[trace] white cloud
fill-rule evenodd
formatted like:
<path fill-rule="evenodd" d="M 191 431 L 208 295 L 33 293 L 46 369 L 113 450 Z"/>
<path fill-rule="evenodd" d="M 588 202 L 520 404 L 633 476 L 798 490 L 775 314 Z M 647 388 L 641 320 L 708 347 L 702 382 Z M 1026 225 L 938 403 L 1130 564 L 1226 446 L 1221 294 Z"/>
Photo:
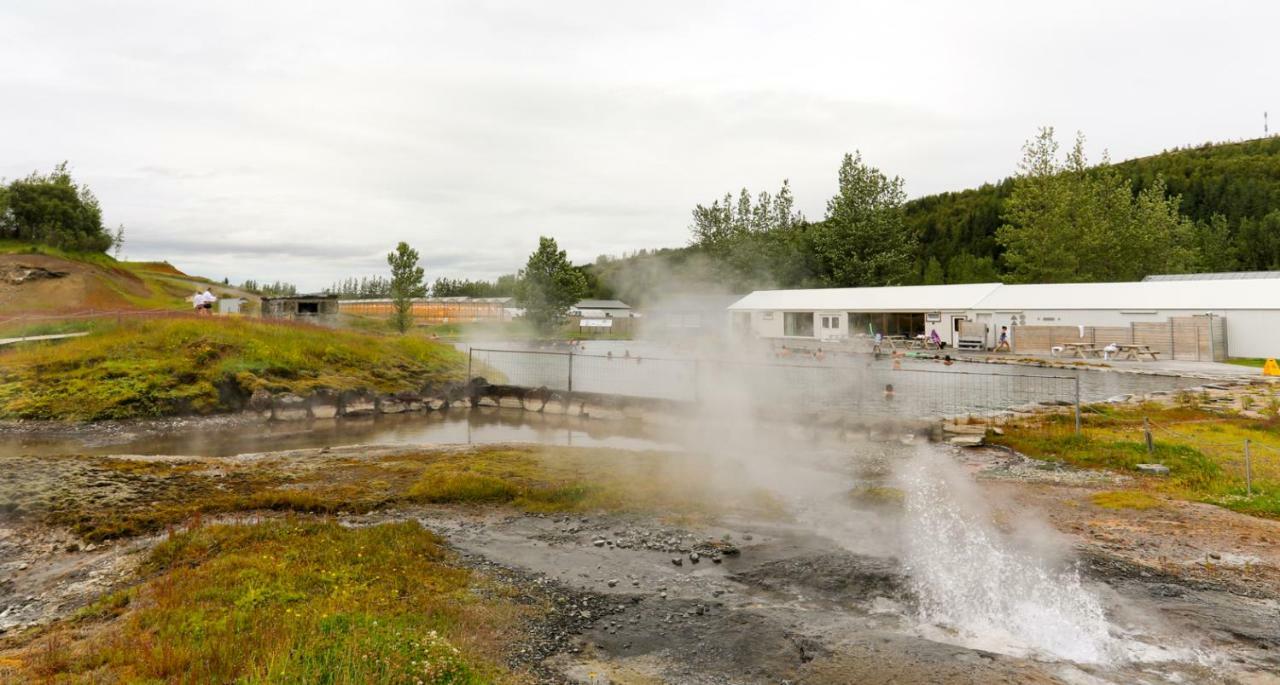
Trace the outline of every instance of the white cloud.
<path fill-rule="evenodd" d="M 108 222 L 126 224 L 129 257 L 163 258 L 209 277 L 284 279 L 315 289 L 341 277 L 381 272 L 383 255 L 398 239 L 412 242 L 426 258 L 429 276 L 492 276 L 517 268 L 542 234 L 554 235 L 577 261 L 639 248 L 684 244 L 689 208 L 737 188 L 770 189 L 788 177 L 806 215 L 820 216 L 842 152 L 861 149 L 868 161 L 905 178 L 913 195 L 962 188 L 1012 172 L 1022 142 L 1042 123 L 1087 131 L 1092 148 L 1123 158 L 1182 144 L 1255 136 L 1280 84 L 1267 52 L 1280 12 L 1273 4 L 1218 6 L 1195 3 L 874 3 L 580 3 L 6 3 L 0 10 L 0 175 L 12 177 L 67 159 L 101 197 Z"/>

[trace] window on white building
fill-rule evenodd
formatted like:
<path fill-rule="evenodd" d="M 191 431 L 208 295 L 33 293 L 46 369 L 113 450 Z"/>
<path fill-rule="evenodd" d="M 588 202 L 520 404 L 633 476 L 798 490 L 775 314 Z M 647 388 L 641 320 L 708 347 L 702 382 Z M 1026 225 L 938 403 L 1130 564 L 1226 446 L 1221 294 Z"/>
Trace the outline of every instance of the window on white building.
<path fill-rule="evenodd" d="M 811 312 L 784 312 L 784 335 L 788 336 L 805 337 L 812 337 L 814 334 L 814 314 Z"/>

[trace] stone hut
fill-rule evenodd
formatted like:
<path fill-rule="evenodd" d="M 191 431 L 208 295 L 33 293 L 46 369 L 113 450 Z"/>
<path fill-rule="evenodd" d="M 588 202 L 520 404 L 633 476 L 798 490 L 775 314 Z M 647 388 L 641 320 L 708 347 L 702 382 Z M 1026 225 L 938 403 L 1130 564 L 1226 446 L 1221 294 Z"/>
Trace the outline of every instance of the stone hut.
<path fill-rule="evenodd" d="M 261 302 L 261 314 L 263 318 L 323 322 L 336 318 L 339 312 L 339 301 L 337 295 L 319 294 L 308 294 L 282 297 L 262 297 Z"/>

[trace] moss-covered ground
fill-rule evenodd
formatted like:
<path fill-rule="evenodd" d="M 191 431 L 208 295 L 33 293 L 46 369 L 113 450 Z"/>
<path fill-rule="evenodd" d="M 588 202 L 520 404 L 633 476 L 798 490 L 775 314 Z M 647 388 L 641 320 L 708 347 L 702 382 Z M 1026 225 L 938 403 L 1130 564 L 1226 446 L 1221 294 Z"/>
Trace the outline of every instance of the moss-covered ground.
<path fill-rule="evenodd" d="M 0 511 L 65 527 L 89 543 L 158 532 L 200 517 L 247 511 L 274 511 L 307 514 L 363 513 L 393 507 L 427 504 L 502 505 L 540 513 L 571 511 L 637 511 L 684 519 L 703 519 L 730 506 L 757 516 L 778 516 L 782 507 L 766 493 L 755 489 L 718 485 L 712 465 L 664 453 L 625 452 L 603 449 L 512 446 L 363 454 L 353 448 L 330 454 L 261 459 L 248 462 L 233 460 L 150 461 L 90 456 L 0 458 Z"/>
<path fill-rule="evenodd" d="M 105 597 L 70 620 L 43 631 L 25 649 L 14 651 L 0 665 L 0 675 L 22 682 L 99 683 L 434 683 L 456 685 L 516 682 L 516 675 L 503 668 L 503 652 L 524 619 L 536 613 L 538 608 L 507 600 L 514 591 L 458 565 L 437 537 L 413 521 L 358 528 L 345 527 L 331 520 L 285 519 L 249 525 L 214 525 L 177 532 L 151 550 L 142 568 L 145 581 Z"/>
<path fill-rule="evenodd" d="M 1047 416 L 1006 426 L 1003 434 L 991 439 L 1033 458 L 1068 463 L 1079 467 L 1111 469 L 1139 477 L 1142 487 L 1163 495 L 1216 504 L 1239 512 L 1280 518 L 1280 419 L 1270 413 L 1261 419 L 1200 406 L 1195 398 L 1187 398 L 1178 406 L 1150 404 L 1139 406 L 1093 406 L 1084 411 L 1082 435 L 1075 436 L 1069 425 L 1073 418 L 1063 415 Z M 1144 476 L 1136 466 L 1145 463 L 1163 464 L 1171 470 L 1168 476 Z M 1244 441 L 1250 441 L 1250 483 L 1245 484 Z M 1144 418 L 1150 423 L 1152 434 L 1152 451 L 1148 451 L 1144 431 Z M 1266 397 L 1256 400 L 1265 410 Z M 1115 506 L 1125 506 L 1118 498 Z"/>
<path fill-rule="evenodd" d="M 305 394 L 320 389 L 366 389 L 388 393 L 416 389 L 427 383 L 461 380 L 465 374 L 465 358 L 451 347 L 412 336 L 378 336 L 311 326 L 267 322 L 259 320 L 209 317 L 160 320 L 140 320 L 98 325 L 89 336 L 55 343 L 28 343 L 16 349 L 0 350 L 0 418 L 79 420 L 116 419 L 227 411 L 257 389 Z"/>
<path fill-rule="evenodd" d="M 0 639 L 0 682 L 277 683 L 521 683 L 528 677 L 508 659 L 529 622 L 551 610 L 527 590 L 466 567 L 417 521 L 402 521 L 416 507 L 506 508 L 537 512 L 643 513 L 677 521 L 705 520 L 725 511 L 778 517 L 782 508 L 766 493 L 718 481 L 714 464 L 674 454 L 559 447 L 491 446 L 424 450 L 346 448 L 243 459 L 133 459 L 104 457 L 0 458 L 0 510 L 14 525 L 69 527 L 86 544 L 163 532 L 163 541 L 151 547 L 134 580 L 63 621 Z M 360 518 L 369 525 L 344 526 L 331 514 L 387 512 Z"/>

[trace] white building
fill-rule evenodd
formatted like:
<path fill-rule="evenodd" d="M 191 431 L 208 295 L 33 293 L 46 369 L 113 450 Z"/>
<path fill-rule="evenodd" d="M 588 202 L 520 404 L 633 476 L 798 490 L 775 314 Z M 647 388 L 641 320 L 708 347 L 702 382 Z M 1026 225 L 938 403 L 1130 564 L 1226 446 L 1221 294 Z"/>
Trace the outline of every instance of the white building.
<path fill-rule="evenodd" d="M 1169 358 L 1280 357 L 1280 278 L 1209 278 L 1162 279 L 1139 282 L 1023 285 L 989 284 L 765 291 L 754 292 L 730 306 L 735 327 L 763 338 L 826 341 L 841 341 L 860 333 L 915 336 L 937 331 L 944 341 L 956 346 L 963 321 L 975 323 L 985 332 L 987 347 L 993 347 L 1001 327 L 1009 327 L 1015 351 L 1042 352 L 1055 341 L 1130 342 L 1148 344 Z"/>
<path fill-rule="evenodd" d="M 1000 287 L 999 283 L 979 284 L 755 291 L 729 306 L 735 330 L 749 330 L 759 337 L 779 339 L 804 339 L 835 342 L 861 334 L 906 335 L 929 334 L 936 329 L 941 339 L 955 346 L 961 321 L 971 320 L 973 308 L 984 298 Z"/>

